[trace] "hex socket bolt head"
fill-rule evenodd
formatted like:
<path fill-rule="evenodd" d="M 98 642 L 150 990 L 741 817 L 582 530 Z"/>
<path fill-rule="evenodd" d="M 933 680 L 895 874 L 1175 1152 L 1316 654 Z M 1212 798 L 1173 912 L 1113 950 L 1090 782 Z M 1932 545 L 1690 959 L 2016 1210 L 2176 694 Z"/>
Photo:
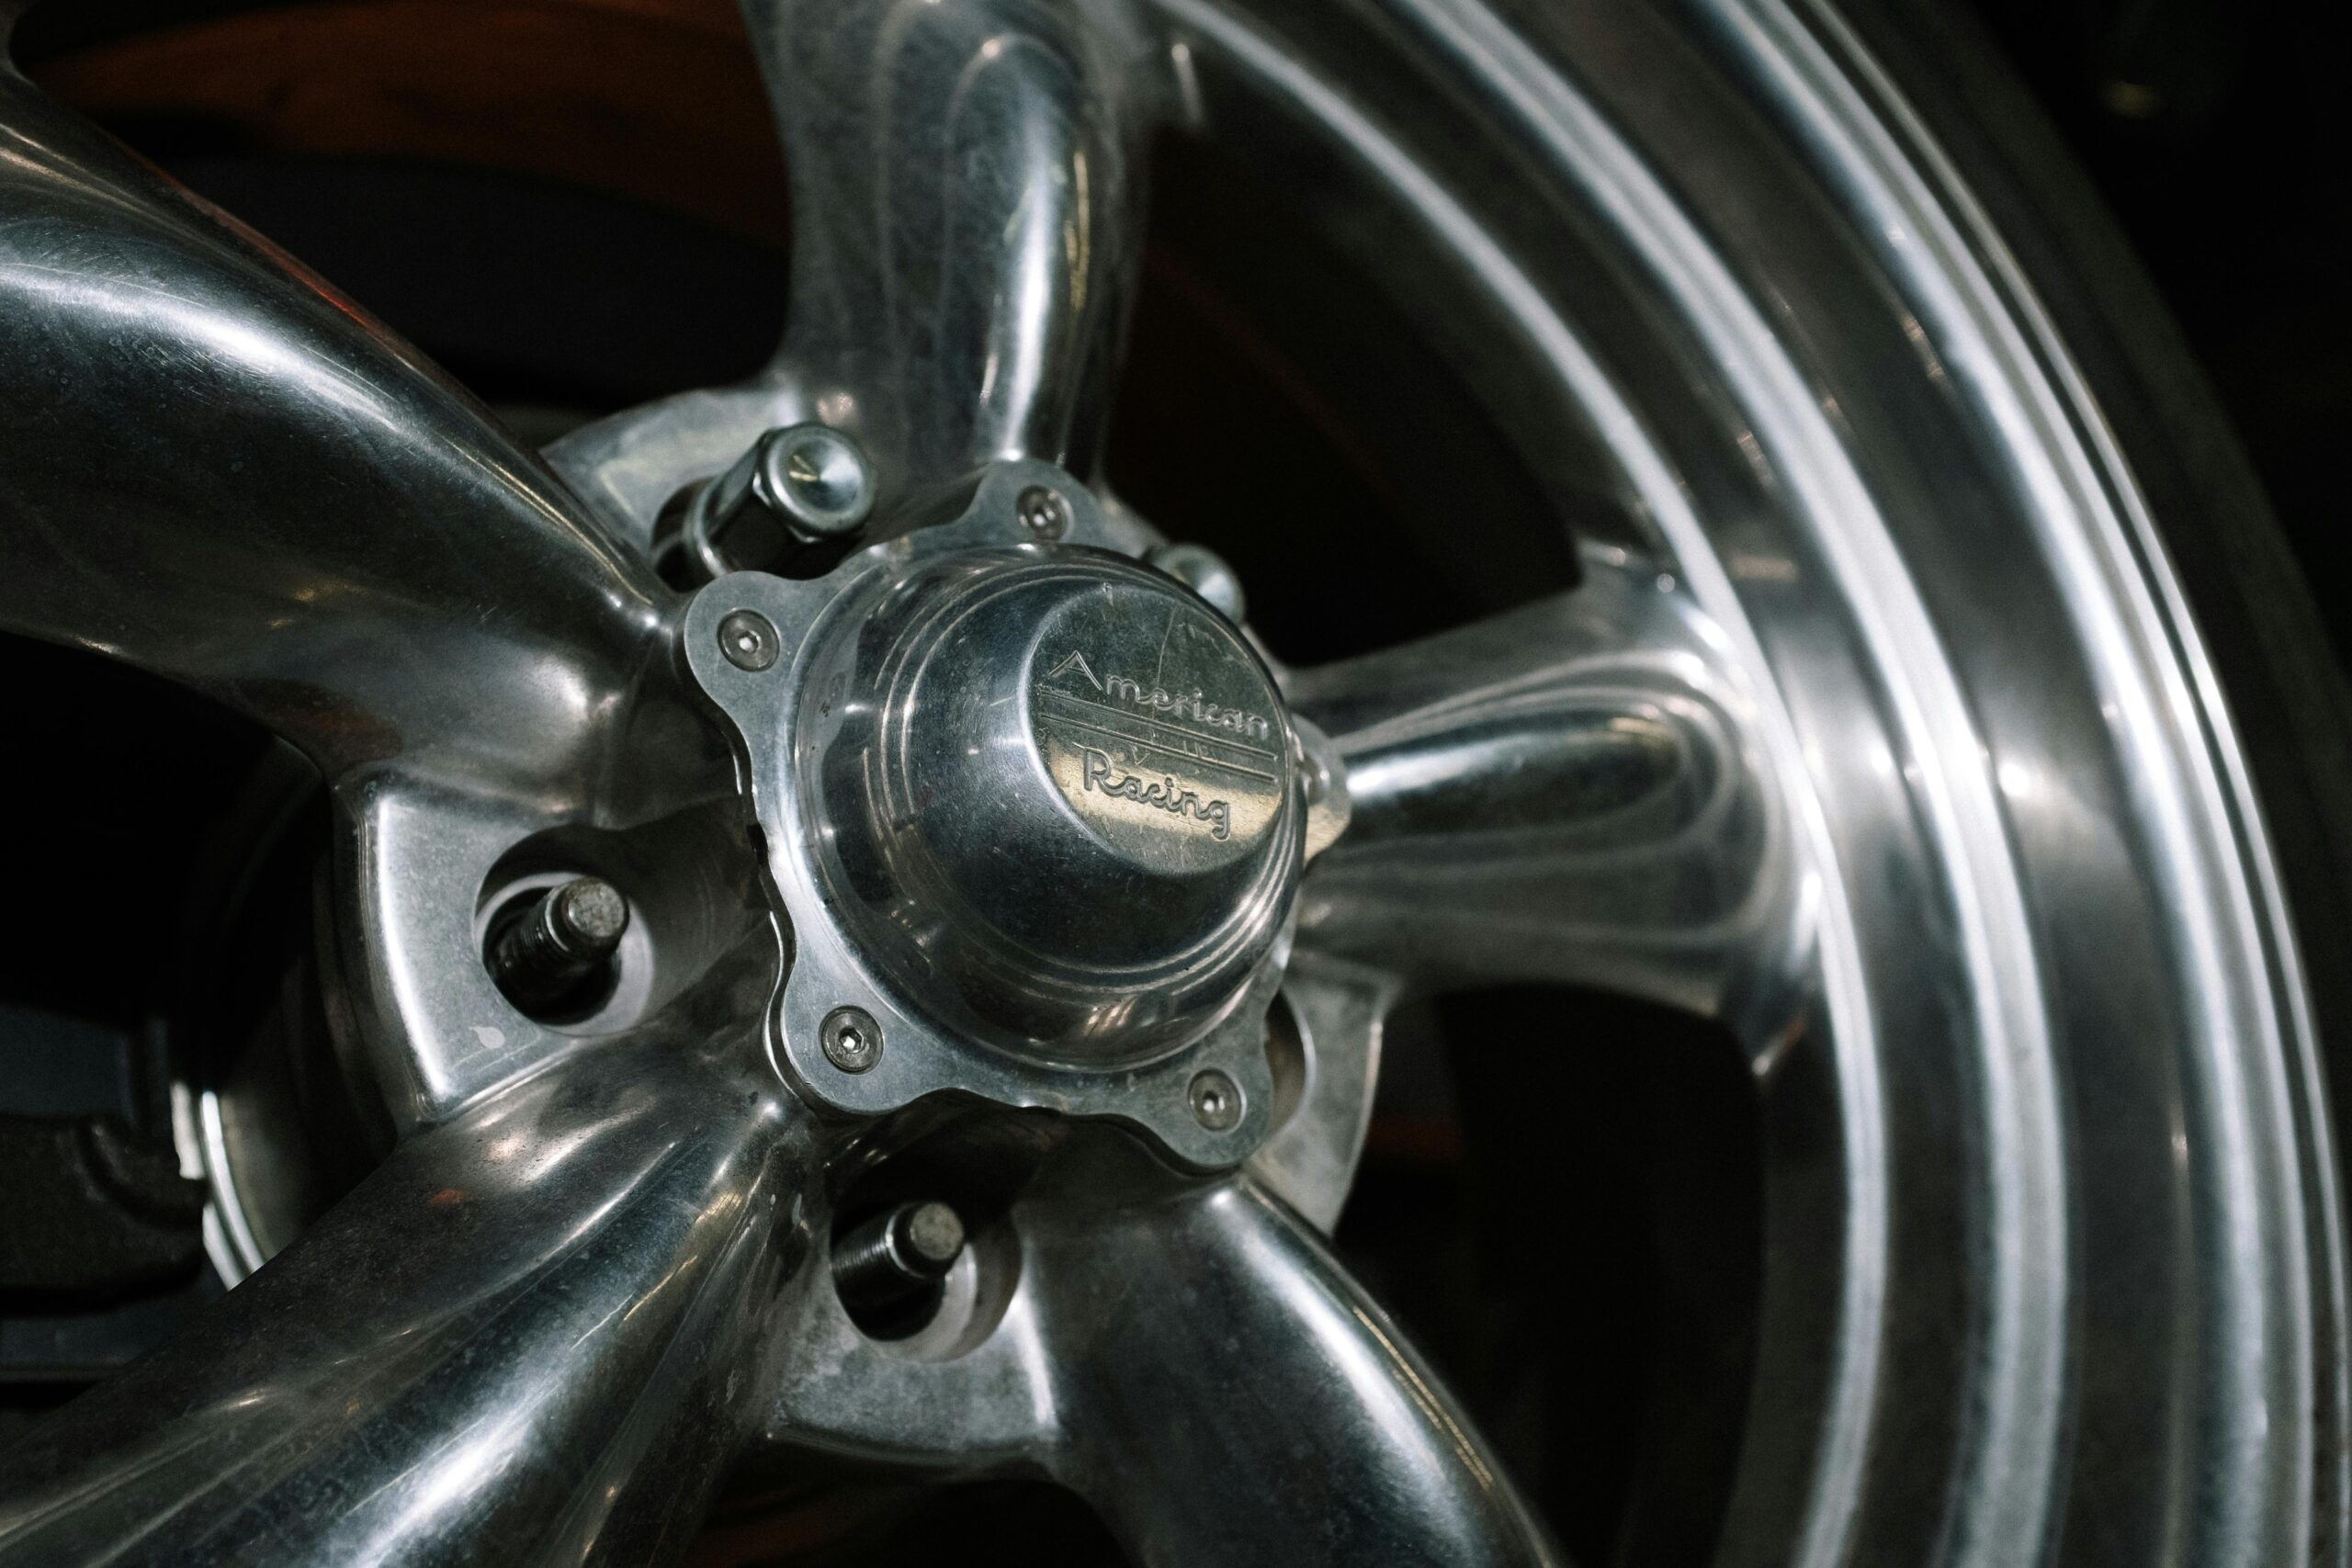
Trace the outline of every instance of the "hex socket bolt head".
<path fill-rule="evenodd" d="M 1074 523 L 1074 513 L 1068 499 L 1055 490 L 1044 485 L 1033 485 L 1022 491 L 1015 500 L 1015 515 L 1030 536 L 1042 542 L 1054 542 L 1065 538 Z"/>
<path fill-rule="evenodd" d="M 781 652 L 780 637 L 773 624 L 756 612 L 740 609 L 722 617 L 717 629 L 717 641 L 722 654 L 731 665 L 749 673 L 759 673 L 774 667 Z"/>
<path fill-rule="evenodd" d="M 1204 1128 L 1215 1132 L 1229 1131 L 1240 1122 L 1243 1111 L 1243 1096 L 1238 1087 L 1230 1077 L 1219 1069 L 1206 1068 L 1193 1077 L 1188 1089 L 1188 1101 L 1194 1117 Z"/>
<path fill-rule="evenodd" d="M 819 1032 L 820 1051 L 834 1067 L 848 1074 L 861 1074 L 869 1070 L 878 1062 L 884 1045 L 879 1023 L 863 1009 L 846 1006 L 832 1010 L 821 1021 Z"/>

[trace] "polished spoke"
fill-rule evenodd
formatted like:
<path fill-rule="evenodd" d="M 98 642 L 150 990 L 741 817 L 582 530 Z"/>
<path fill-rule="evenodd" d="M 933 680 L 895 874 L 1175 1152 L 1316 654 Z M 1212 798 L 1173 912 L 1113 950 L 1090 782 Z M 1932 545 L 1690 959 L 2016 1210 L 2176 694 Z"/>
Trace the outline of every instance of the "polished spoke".
<path fill-rule="evenodd" d="M 1011 457 L 1040 458 L 1095 478 L 1118 350 L 1142 253 L 1144 142 L 1168 90 L 1168 68 L 1123 0 L 744 0 L 743 9 L 790 166 L 794 250 L 786 342 L 772 364 L 742 385 L 693 390 L 602 419 L 554 443 L 547 455 L 616 536 L 650 547 L 665 508 L 690 486 L 727 469 L 764 431 L 806 421 L 831 423 L 855 436 L 877 465 L 877 529 L 930 521 L 958 501 L 979 467 Z"/>
<path fill-rule="evenodd" d="M 795 246 L 785 362 L 815 415 L 854 432 L 877 459 L 888 504 L 911 505 L 991 461 L 1026 456 L 1089 473 L 1098 454 L 1114 358 L 1140 248 L 1142 137 L 1159 77 L 1120 0 L 957 0 L 929 6 L 893 0 L 746 0 L 747 21 L 767 78 L 791 171 Z"/>
<path fill-rule="evenodd" d="M 577 502 L 466 396 L 319 283 L 12 73 L 0 73 L 0 628 L 102 652 L 192 684 L 258 717 L 300 747 L 331 775 L 396 760 L 406 772 L 461 774 L 575 805 L 598 732 L 627 722 L 659 615 L 660 586 L 588 525 Z"/>
<path fill-rule="evenodd" d="M 1536 981 L 1602 985 L 1715 1014 L 1739 1013 L 1778 990 L 1794 926 L 1787 839 L 1748 737 L 1744 705 L 1703 619 L 1650 572 L 1596 558 L 1575 592 L 1422 642 L 1300 674 L 1291 687 L 1296 708 L 1329 731 L 1345 761 L 1353 817 L 1342 839 L 1310 869 L 1302 919 L 1302 945 L 1377 965 L 1423 986 Z"/>
<path fill-rule="evenodd" d="M 0 1564 L 129 1562 L 653 1562 L 682 1551 L 718 1472 L 754 1418 L 752 1367 L 770 1323 L 807 1150 L 800 1113 L 685 1039 L 607 1046 L 512 1088 L 450 1125 L 411 1140 L 321 1224 L 156 1355 L 53 1416 L 10 1451 L 0 1488 Z"/>
<path fill-rule="evenodd" d="M 758 1442 L 775 1456 L 811 1448 L 939 1472 L 1043 1472 L 1080 1494 L 1146 1568 L 1380 1565 L 1479 1568 L 1557 1562 L 1557 1555 L 1464 1414 L 1397 1329 L 1334 1260 L 1308 1224 L 1249 1175 L 1182 1186 L 1117 1141 L 1063 1149 L 1001 1223 L 974 1242 L 978 1268 L 952 1277 L 940 1319 L 910 1339 L 878 1346 L 850 1325 L 821 1274 L 805 1272 L 786 1296 L 792 1330 L 778 1345 L 776 1391 Z"/>
<path fill-rule="evenodd" d="M 1144 1564 L 1384 1564 L 1459 1568 L 1555 1562 L 1541 1532 L 1449 1393 L 1300 1220 L 1247 1182 L 1229 1182 L 1112 1213 L 1036 1239 L 1031 1268 L 1045 1348 L 1056 1368 L 1053 1393 L 1060 1443 L 1047 1463 L 1092 1503 Z"/>
<path fill-rule="evenodd" d="M 1385 1019 L 1396 1003 L 1398 983 L 1393 975 L 1306 953 L 1294 953 L 1282 989 L 1288 1023 L 1275 1050 L 1295 1043 L 1297 1055 L 1291 1071 L 1297 1095 L 1272 1137 L 1253 1154 L 1247 1168 L 1260 1184 L 1327 1235 L 1335 1226 L 1350 1190 L 1369 1126 Z"/>

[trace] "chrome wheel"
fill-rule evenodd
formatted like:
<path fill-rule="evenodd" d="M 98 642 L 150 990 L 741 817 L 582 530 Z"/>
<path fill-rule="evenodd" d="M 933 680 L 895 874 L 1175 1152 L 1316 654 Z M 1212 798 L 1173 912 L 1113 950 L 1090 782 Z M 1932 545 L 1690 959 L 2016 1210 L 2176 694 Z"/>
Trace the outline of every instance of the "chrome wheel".
<path fill-rule="evenodd" d="M 17 370 L 0 456 L 1 626 L 158 671 L 254 716 L 315 763 L 334 805 L 334 1045 L 393 1148 L 371 1176 L 164 1350 L 51 1417 L 7 1455 L 0 1560 L 660 1560 L 683 1550 L 719 1480 L 828 1459 L 1059 1480 L 1147 1562 L 1544 1562 L 1555 1554 L 1469 1419 L 1325 1246 L 1362 1153 L 1385 1018 L 1408 998 L 1509 982 L 1604 987 L 1711 1018 L 1741 1044 L 1762 1105 L 1766 1226 L 1755 1368 L 1717 1554 L 1723 1561 L 2286 1562 L 2345 1552 L 2340 1228 L 2314 1023 L 2261 804 L 2149 493 L 2031 275 L 1865 38 L 1826 6 L 1722 0 L 1671 10 L 1377 0 L 1338 6 L 747 0 L 745 17 L 791 166 L 795 245 L 787 335 L 763 375 L 622 412 L 532 454 L 354 310 L 14 77 L 0 109 L 0 359 Z M 1238 625 L 1251 577 L 1167 536 L 1190 520 L 1111 495 L 1101 462 L 1156 132 L 1234 149 L 1302 203 L 1480 399 L 1541 527 L 1578 541 L 1574 588 L 1358 658 L 1290 668 Z M 485 958 L 586 878 L 628 907 L 537 989 Z M 284 1241 L 226 1138 L 209 1139 L 220 1254 L 250 1269 Z M 1389 460 L 1444 491 L 1445 451 Z"/>

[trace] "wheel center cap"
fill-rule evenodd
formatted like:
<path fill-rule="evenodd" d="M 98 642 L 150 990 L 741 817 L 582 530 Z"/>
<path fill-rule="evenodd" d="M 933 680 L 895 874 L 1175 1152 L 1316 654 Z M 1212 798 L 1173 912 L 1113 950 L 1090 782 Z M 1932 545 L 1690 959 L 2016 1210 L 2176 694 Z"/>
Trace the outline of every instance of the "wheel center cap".
<path fill-rule="evenodd" d="M 841 635 L 840 708 L 826 704 L 796 749 L 806 796 L 818 804 L 820 873 L 871 958 L 925 1011 L 989 1044 L 1066 1065 L 1123 1063 L 1170 1050 L 1211 1023 L 1273 942 L 1295 889 L 1304 823 L 1288 725 L 1270 675 L 1238 632 L 1181 586 L 1118 557 L 1076 550 L 1051 559 L 987 550 L 942 558 L 908 578 Z"/>

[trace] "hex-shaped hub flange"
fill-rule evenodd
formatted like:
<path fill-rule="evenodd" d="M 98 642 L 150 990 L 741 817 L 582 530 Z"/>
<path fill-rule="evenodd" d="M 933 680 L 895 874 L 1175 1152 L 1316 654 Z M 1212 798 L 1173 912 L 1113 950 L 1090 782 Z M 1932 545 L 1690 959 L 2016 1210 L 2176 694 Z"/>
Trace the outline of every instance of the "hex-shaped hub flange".
<path fill-rule="evenodd" d="M 1037 545 L 1015 508 L 1042 465 L 1013 465 L 991 477 L 963 520 L 860 557 L 822 583 L 737 573 L 709 585 L 691 607 L 684 635 L 695 677 L 736 727 L 795 954 L 775 1017 L 781 1064 L 806 1091 L 844 1111 L 880 1111 L 941 1089 L 1136 1122 L 1193 1166 L 1233 1164 L 1264 1135 L 1271 1089 L 1261 1034 L 1295 897 L 1306 818 L 1294 739 L 1271 675 L 1237 631 L 1181 586 L 1118 555 L 1077 544 Z M 822 1021 L 844 1007 L 863 1010 L 881 1033 L 879 1053 L 852 1073 L 821 1050 Z M 775 626 L 784 656 L 763 669 L 729 657 L 721 626 L 749 614 Z M 1190 1086 L 1206 1069 L 1231 1079 L 1240 1113 L 1200 1116 Z M 1089 496 L 1046 468 L 1071 506 L 1078 540 L 1101 523 Z"/>

